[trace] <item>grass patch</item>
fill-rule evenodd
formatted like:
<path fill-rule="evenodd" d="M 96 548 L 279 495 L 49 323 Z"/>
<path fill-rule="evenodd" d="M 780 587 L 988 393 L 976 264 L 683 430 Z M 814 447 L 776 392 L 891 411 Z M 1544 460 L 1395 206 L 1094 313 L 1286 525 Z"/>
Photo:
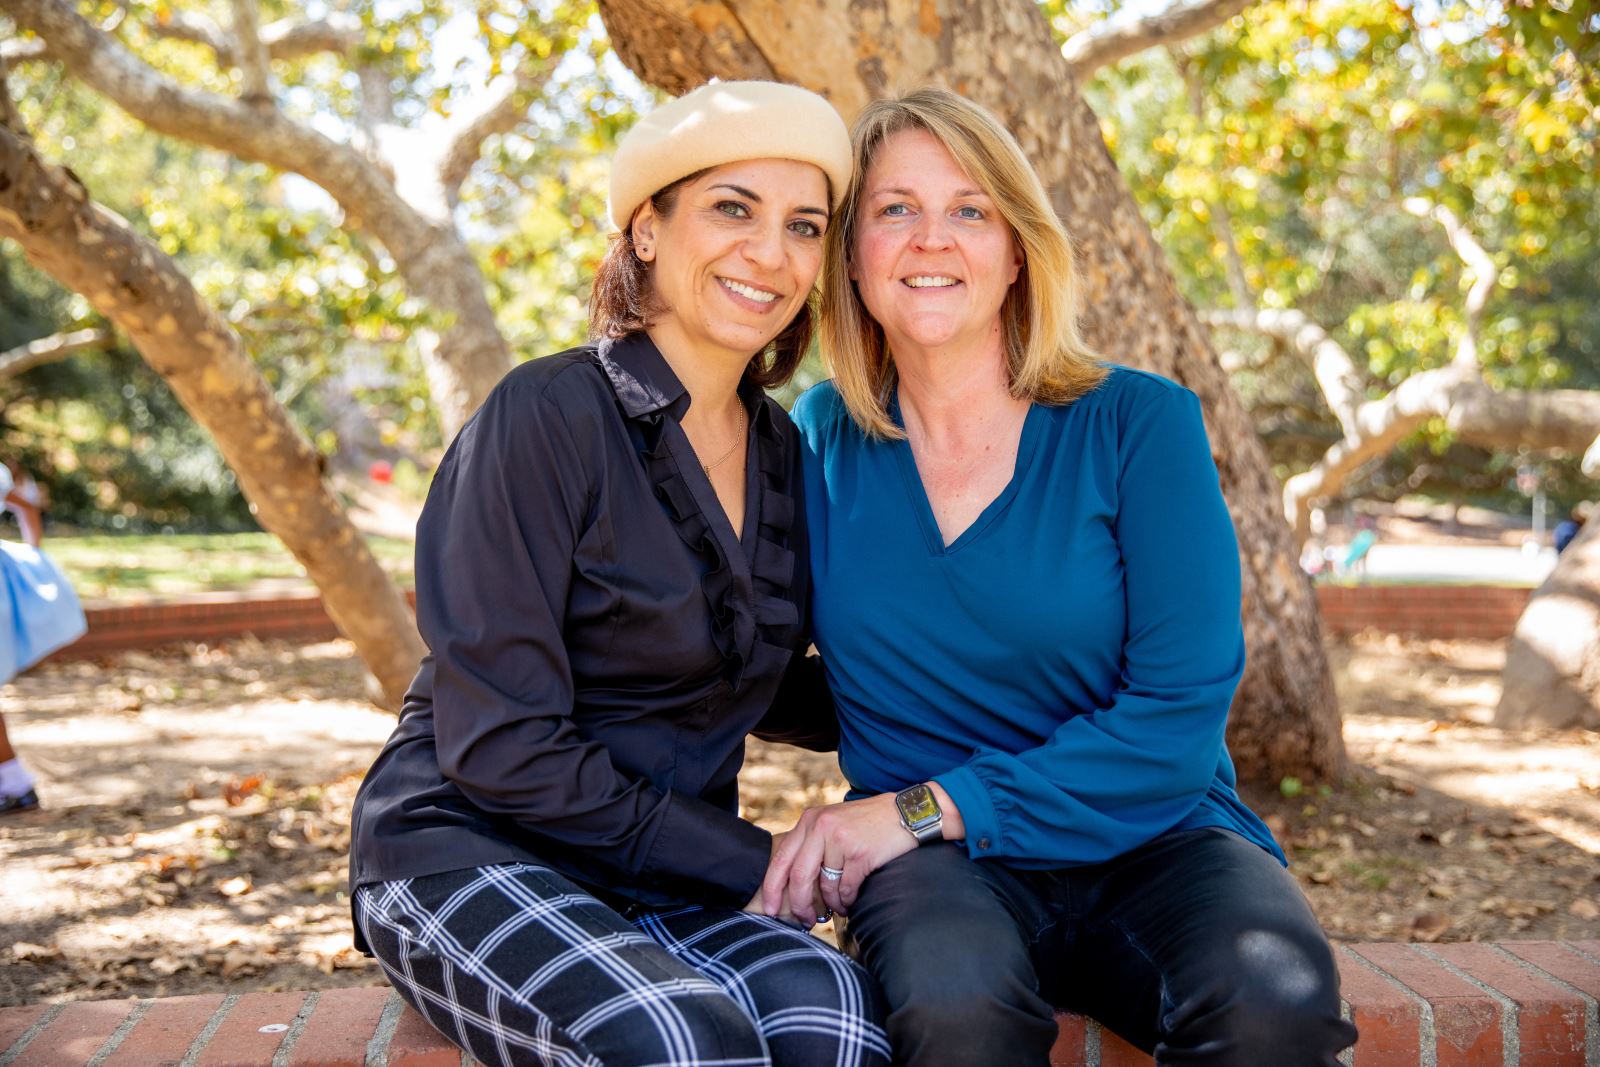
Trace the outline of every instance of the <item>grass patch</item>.
<path fill-rule="evenodd" d="M 81 598 L 105 599 L 175 596 L 212 591 L 243 590 L 262 583 L 283 584 L 306 580 L 304 569 L 276 537 L 264 532 L 202 535 L 113 535 L 51 536 L 43 547 L 65 570 Z M 367 543 L 385 570 L 407 585 L 411 582 L 413 549 L 411 541 L 368 536 Z"/>

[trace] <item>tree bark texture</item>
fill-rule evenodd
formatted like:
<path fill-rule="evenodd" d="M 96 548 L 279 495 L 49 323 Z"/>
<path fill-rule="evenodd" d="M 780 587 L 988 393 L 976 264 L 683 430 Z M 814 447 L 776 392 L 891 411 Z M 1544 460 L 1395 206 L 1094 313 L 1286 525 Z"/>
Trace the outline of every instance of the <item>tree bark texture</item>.
<path fill-rule="evenodd" d="M 1508 648 L 1501 698 L 1496 711 L 1495 725 L 1507 728 L 1600 728 L 1600 591 L 1600 518 L 1591 518 L 1562 554 L 1555 570 L 1534 593 L 1518 622 Z"/>
<path fill-rule="evenodd" d="M 1252 426 L 1107 149 L 1096 118 L 1083 99 L 1043 18 L 1030 0 L 821 0 L 801 6 L 770 0 L 600 0 L 601 13 L 619 55 L 642 79 L 677 94 L 711 78 L 774 78 L 806 86 L 827 96 L 849 121 L 868 100 L 925 84 L 943 84 L 999 114 L 1033 161 L 1067 227 L 1078 242 L 1087 285 L 1085 335 L 1098 350 L 1117 361 L 1165 375 L 1195 391 L 1203 403 L 1223 488 L 1240 538 L 1244 586 L 1243 615 L 1250 659 L 1230 719 L 1229 743 L 1242 775 L 1260 780 L 1338 777 L 1347 764 L 1313 590 L 1298 566 L 1295 544 L 1282 515 L 1280 492 Z"/>
<path fill-rule="evenodd" d="M 397 709 L 425 651 L 407 604 L 323 482 L 320 457 L 295 427 L 248 356 L 238 335 L 206 304 L 173 261 L 114 214 L 96 204 L 71 172 L 41 160 L 33 146 L 9 129 L 0 126 L 0 235 L 17 241 L 33 266 L 80 294 L 129 337 L 144 359 L 164 378 L 193 417 L 213 436 L 263 527 L 278 536 L 302 564 L 323 595 L 328 612 L 376 677 L 388 705 Z"/>

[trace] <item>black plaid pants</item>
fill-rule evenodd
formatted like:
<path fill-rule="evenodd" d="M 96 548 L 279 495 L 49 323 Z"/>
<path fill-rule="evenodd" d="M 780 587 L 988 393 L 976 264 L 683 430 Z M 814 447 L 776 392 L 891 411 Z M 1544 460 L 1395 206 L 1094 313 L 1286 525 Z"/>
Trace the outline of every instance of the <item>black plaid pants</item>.
<path fill-rule="evenodd" d="M 774 919 L 725 908 L 688 907 L 643 912 L 630 921 L 560 874 L 546 867 L 519 862 L 363 886 L 355 894 L 355 918 L 380 964 L 401 996 L 445 1036 L 485 1064 L 595 1067 L 887 1067 L 889 1056 L 881 994 L 866 971 L 827 944 Z"/>

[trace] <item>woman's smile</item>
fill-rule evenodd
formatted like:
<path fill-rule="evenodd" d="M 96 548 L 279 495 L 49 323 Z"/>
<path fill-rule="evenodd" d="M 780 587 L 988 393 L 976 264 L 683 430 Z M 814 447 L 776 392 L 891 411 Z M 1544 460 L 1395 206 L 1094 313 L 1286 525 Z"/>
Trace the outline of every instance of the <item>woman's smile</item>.
<path fill-rule="evenodd" d="M 753 284 L 719 276 L 717 280 L 739 303 L 751 306 L 753 310 L 768 311 L 781 294 L 776 292 L 758 287 Z"/>

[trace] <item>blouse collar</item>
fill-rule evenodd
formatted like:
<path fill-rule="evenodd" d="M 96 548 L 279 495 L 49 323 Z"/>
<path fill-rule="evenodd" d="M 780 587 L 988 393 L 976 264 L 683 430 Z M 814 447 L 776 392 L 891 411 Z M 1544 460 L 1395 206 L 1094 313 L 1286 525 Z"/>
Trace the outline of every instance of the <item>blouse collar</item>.
<path fill-rule="evenodd" d="M 598 343 L 596 356 L 628 418 L 638 418 L 669 408 L 679 419 L 688 408 L 690 395 L 648 334 L 639 331 L 619 339 L 605 338 Z M 760 429 L 768 429 L 769 414 L 762 390 L 746 374 L 739 383 L 738 394 Z"/>

